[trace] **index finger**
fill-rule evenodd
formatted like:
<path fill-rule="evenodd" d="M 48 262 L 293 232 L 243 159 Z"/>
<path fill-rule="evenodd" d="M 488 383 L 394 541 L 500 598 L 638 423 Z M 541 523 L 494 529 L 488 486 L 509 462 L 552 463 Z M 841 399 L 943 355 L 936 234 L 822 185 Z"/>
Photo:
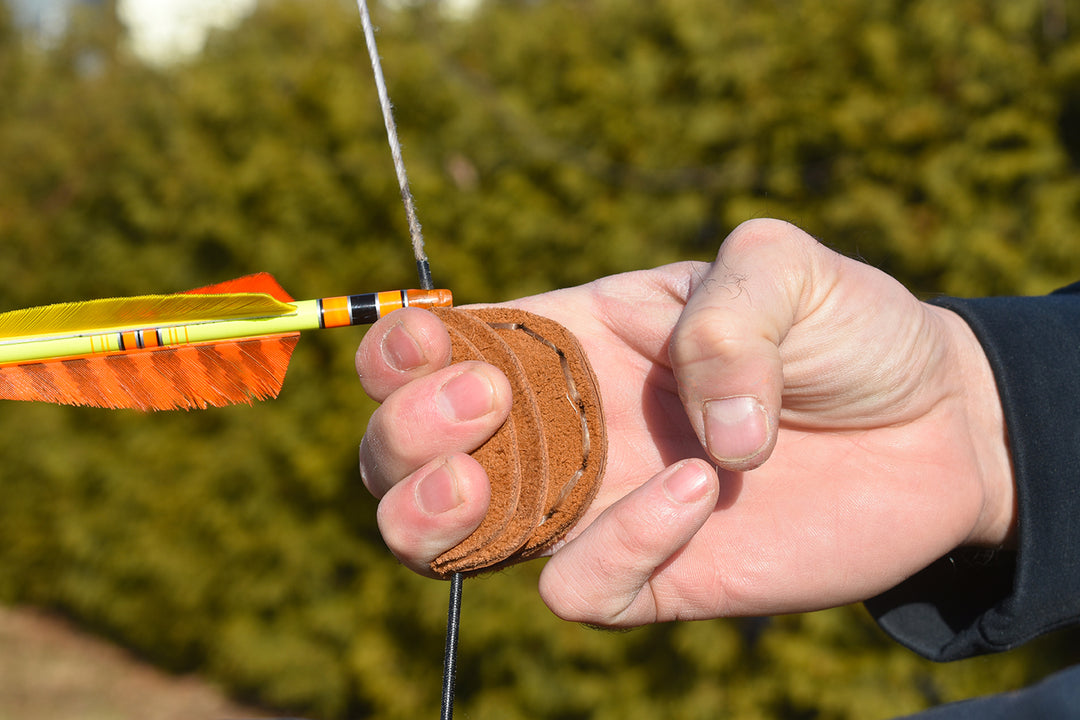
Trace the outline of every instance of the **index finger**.
<path fill-rule="evenodd" d="M 430 312 L 416 308 L 404 308 L 393 312 L 373 324 L 362 339 L 355 356 L 355 366 L 365 392 L 374 400 L 381 403 L 395 390 L 412 381 L 449 365 L 451 356 L 450 339 L 444 324 Z"/>

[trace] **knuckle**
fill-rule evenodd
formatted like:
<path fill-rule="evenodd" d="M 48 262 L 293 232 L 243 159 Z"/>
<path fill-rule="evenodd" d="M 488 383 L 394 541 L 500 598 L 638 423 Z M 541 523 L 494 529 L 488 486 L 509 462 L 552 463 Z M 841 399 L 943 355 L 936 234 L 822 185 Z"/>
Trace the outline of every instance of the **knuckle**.
<path fill-rule="evenodd" d="M 613 511 L 607 519 L 607 531 L 610 536 L 610 548 L 616 562 L 629 564 L 651 555 L 650 538 L 659 522 L 659 518 L 646 517 L 637 512 L 631 512 L 631 508 L 614 506 Z"/>
<path fill-rule="evenodd" d="M 793 224 L 778 219 L 759 218 L 745 221 L 738 225 L 729 235 L 722 245 L 720 255 L 721 259 L 726 250 L 742 251 L 764 247 L 775 247 L 782 250 L 795 250 L 811 244 L 816 245 L 818 241 Z"/>
<path fill-rule="evenodd" d="M 561 571 L 557 565 L 551 565 L 549 573 L 547 567 L 540 580 L 540 595 L 554 614 L 566 621 L 582 623 L 598 627 L 613 627 L 619 625 L 619 620 L 629 603 L 622 600 L 618 593 L 612 592 L 612 584 L 603 567 L 599 566 L 585 567 L 577 566 L 572 574 Z"/>
<path fill-rule="evenodd" d="M 359 453 L 359 470 L 363 484 L 374 497 L 381 498 L 392 484 L 387 478 L 381 461 L 382 453 L 378 450 L 379 442 L 378 436 L 370 433 L 365 433 L 361 441 Z"/>
<path fill-rule="evenodd" d="M 672 337 L 669 347 L 669 358 L 674 365 L 684 367 L 705 360 L 712 360 L 718 357 L 736 357 L 742 344 L 730 313 L 723 309 L 712 307 L 685 314 L 681 319 Z"/>

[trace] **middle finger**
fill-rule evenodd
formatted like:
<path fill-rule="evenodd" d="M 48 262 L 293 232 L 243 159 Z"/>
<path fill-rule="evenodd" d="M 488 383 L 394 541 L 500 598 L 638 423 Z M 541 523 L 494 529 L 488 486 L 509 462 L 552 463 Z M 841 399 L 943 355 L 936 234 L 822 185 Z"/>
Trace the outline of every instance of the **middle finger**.
<path fill-rule="evenodd" d="M 397 482 L 434 458 L 457 452 L 472 452 L 497 431 L 508 415 L 512 401 L 510 384 L 501 371 L 486 363 L 470 361 L 456 364 L 416 380 L 394 391 L 372 415 L 360 447 L 360 470 L 366 486 L 376 497 L 380 497 Z"/>

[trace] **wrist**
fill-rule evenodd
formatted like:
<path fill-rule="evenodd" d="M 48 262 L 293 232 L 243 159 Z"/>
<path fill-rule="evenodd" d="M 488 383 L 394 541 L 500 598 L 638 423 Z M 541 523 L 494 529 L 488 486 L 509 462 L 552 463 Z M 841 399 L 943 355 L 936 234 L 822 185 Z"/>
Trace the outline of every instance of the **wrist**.
<path fill-rule="evenodd" d="M 972 530 L 962 545 L 995 548 L 1009 547 L 1014 543 L 1016 526 L 1016 491 L 1004 414 L 994 374 L 981 344 L 968 324 L 952 310 L 934 307 L 948 326 L 953 347 L 954 361 L 952 365 L 955 381 L 958 385 L 957 397 L 962 406 L 976 474 L 982 487 L 981 501 Z"/>

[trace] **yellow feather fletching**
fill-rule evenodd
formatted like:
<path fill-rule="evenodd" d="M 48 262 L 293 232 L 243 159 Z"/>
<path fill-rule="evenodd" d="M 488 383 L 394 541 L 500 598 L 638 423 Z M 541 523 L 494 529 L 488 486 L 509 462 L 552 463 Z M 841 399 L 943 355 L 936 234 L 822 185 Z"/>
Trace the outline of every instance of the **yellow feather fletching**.
<path fill-rule="evenodd" d="M 283 315 L 294 310 L 294 306 L 261 293 L 197 294 L 182 293 L 163 295 L 150 295 L 63 303 L 11 311 L 0 314 L 0 340 L 61 334 L 141 328 L 186 323 Z"/>

